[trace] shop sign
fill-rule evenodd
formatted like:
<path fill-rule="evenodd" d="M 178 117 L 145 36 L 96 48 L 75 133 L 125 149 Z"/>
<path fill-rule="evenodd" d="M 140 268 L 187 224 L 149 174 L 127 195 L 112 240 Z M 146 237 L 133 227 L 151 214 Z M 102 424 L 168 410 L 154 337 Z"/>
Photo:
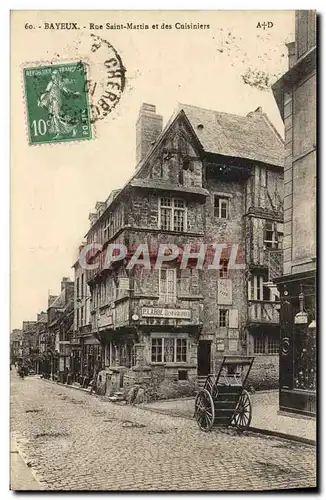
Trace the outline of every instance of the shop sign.
<path fill-rule="evenodd" d="M 237 351 L 238 349 L 238 341 L 236 340 L 229 340 L 229 351 Z"/>
<path fill-rule="evenodd" d="M 228 333 L 229 340 L 230 339 L 238 340 L 239 338 L 239 331 L 237 330 L 229 330 Z"/>
<path fill-rule="evenodd" d="M 296 324 L 307 324 L 308 322 L 308 317 L 307 313 L 303 312 L 300 312 L 296 314 L 294 322 Z"/>
<path fill-rule="evenodd" d="M 228 279 L 218 279 L 218 295 L 217 300 L 218 304 L 223 305 L 232 305 L 232 280 Z"/>
<path fill-rule="evenodd" d="M 142 316 L 145 317 L 167 318 L 180 319 L 190 319 L 191 317 L 191 310 L 189 309 L 171 309 L 156 307 L 143 307 L 142 310 Z"/>
<path fill-rule="evenodd" d="M 225 350 L 224 339 L 217 339 L 216 342 L 216 347 L 217 351 L 223 351 Z"/>

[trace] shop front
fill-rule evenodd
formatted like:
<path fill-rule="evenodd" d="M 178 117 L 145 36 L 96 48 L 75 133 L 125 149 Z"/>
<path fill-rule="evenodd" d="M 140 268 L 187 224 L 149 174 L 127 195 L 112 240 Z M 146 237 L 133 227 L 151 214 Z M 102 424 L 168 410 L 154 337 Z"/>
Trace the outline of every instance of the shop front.
<path fill-rule="evenodd" d="M 82 385 L 87 386 L 93 377 L 94 373 L 98 369 L 103 366 L 104 358 L 104 350 L 98 339 L 92 335 L 85 337 L 81 337 L 81 348 L 80 369 L 81 381 Z"/>
<path fill-rule="evenodd" d="M 280 386 L 279 401 L 280 411 L 314 417 L 316 413 L 316 399 L 317 381 L 316 328 L 315 281 L 315 273 L 304 273 L 289 278 L 285 276 L 278 279 L 278 287 L 281 293 L 280 326 Z"/>

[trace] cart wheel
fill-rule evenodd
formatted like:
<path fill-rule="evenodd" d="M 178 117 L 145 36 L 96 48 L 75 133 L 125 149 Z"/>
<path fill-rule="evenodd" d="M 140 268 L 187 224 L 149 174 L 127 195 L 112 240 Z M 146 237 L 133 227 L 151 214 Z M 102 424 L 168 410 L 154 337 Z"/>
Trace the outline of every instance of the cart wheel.
<path fill-rule="evenodd" d="M 215 415 L 214 405 L 213 400 L 210 393 L 205 389 L 200 390 L 196 397 L 195 404 L 195 417 L 198 425 L 200 429 L 206 432 L 212 429 L 214 421 Z"/>
<path fill-rule="evenodd" d="M 238 430 L 243 431 L 249 428 L 252 416 L 252 409 L 251 402 L 249 394 L 246 390 L 243 390 L 234 413 L 231 421 L 231 425 L 236 426 Z"/>

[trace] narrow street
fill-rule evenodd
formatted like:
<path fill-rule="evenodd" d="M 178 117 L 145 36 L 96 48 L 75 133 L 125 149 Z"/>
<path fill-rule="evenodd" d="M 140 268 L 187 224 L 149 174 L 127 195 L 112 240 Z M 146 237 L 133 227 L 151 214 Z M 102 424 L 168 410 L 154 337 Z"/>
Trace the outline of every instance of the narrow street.
<path fill-rule="evenodd" d="M 252 435 L 237 435 L 232 429 L 202 433 L 194 421 L 163 415 L 133 407 L 115 405 L 83 392 L 60 386 L 32 377 L 22 380 L 12 371 L 11 380 L 11 431 L 19 450 L 42 488 L 48 490 L 243 490 L 262 490 L 315 487 L 316 452 L 313 447 L 274 438 Z"/>

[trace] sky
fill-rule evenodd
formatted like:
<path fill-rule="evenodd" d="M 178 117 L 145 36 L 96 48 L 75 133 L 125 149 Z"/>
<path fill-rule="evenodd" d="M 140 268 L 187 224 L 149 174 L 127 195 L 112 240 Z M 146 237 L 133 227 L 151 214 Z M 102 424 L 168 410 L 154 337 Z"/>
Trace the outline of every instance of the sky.
<path fill-rule="evenodd" d="M 154 104 L 166 123 L 179 102 L 226 112 L 244 115 L 260 106 L 283 136 L 283 124 L 269 85 L 288 69 L 286 42 L 294 40 L 294 11 L 259 11 L 153 12 L 68 12 L 20 11 L 11 16 L 11 42 L 11 328 L 20 328 L 23 320 L 35 320 L 38 312 L 46 310 L 48 293 L 59 294 L 61 277 L 74 275 L 72 266 L 76 259 L 78 247 L 89 227 L 88 214 L 93 211 L 97 201 L 104 201 L 112 190 L 121 187 L 135 170 L 135 126 L 140 106 L 144 102 Z M 22 79 L 22 69 L 28 64 L 42 65 L 49 61 L 86 60 L 90 65 L 94 75 L 99 75 L 103 67 L 92 52 L 89 22 L 101 24 L 125 22 L 171 24 L 172 30 L 101 30 L 96 33 L 111 42 L 120 55 L 126 70 L 126 86 L 119 103 L 106 119 L 96 123 L 93 140 L 88 141 L 29 146 L 26 132 L 26 99 Z M 27 23 L 43 26 L 45 22 L 78 21 L 81 26 L 80 32 L 24 29 Z M 198 22 L 211 25 L 208 30 L 175 30 L 174 22 Z M 272 22 L 274 27 L 264 30 L 256 26 L 265 21 Z M 265 76 L 269 78 L 266 89 Z"/>

